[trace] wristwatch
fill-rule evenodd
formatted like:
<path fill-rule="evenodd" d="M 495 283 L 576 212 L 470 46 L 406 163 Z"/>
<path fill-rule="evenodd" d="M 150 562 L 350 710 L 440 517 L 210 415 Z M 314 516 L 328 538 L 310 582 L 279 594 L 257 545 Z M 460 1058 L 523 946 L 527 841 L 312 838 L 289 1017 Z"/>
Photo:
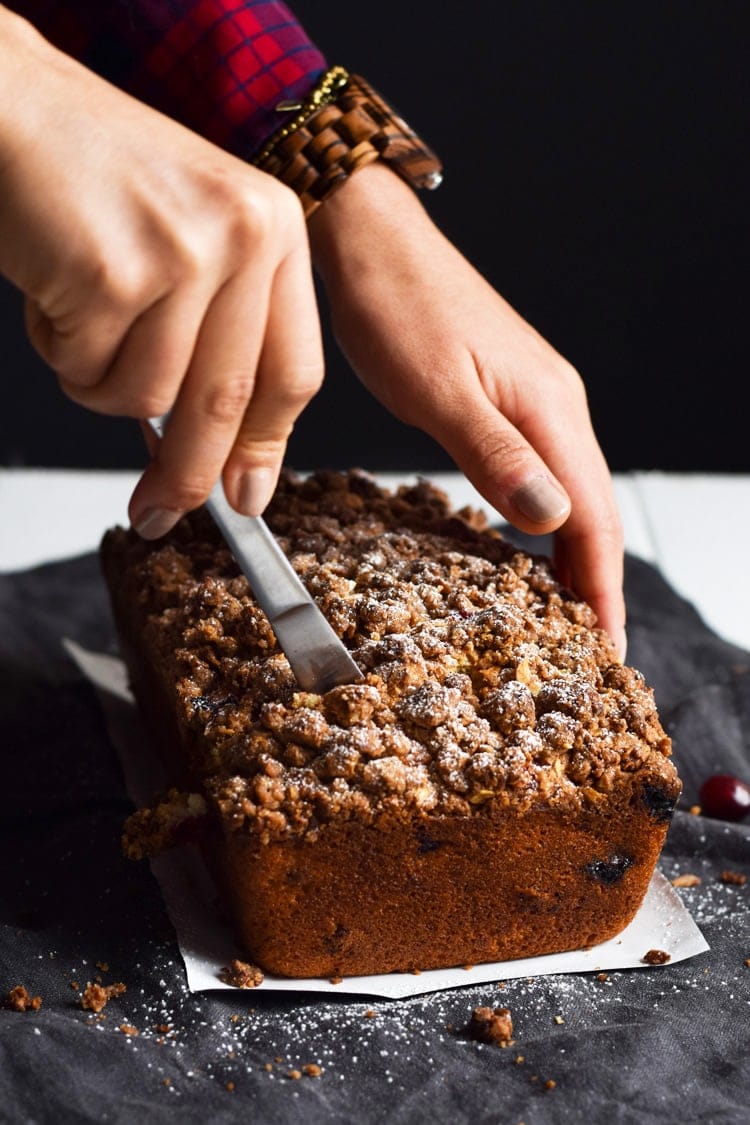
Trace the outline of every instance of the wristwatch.
<path fill-rule="evenodd" d="M 303 102 L 280 102 L 275 110 L 290 117 L 270 138 L 252 160 L 253 164 L 284 182 L 298 194 L 307 218 L 358 170 L 377 160 L 383 160 L 413 188 L 433 190 L 442 182 L 442 166 L 437 156 L 370 84 L 358 75 L 349 74 L 343 67 L 332 67 Z"/>

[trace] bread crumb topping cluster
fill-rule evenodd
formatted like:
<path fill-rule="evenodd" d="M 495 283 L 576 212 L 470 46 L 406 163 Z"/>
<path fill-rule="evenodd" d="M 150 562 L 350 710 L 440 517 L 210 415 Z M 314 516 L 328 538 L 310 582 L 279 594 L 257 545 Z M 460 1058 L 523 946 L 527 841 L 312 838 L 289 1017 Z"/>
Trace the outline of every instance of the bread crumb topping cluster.
<path fill-rule="evenodd" d="M 294 834 L 312 838 L 328 820 L 353 818 L 370 824 L 384 817 L 488 815 L 500 809 L 528 810 L 538 803 L 571 810 L 605 801 L 624 773 L 643 771 L 651 786 L 675 787 L 669 740 L 659 722 L 652 693 L 639 672 L 618 663 L 611 641 L 595 624 L 591 609 L 554 580 L 547 560 L 522 553 L 470 511 L 452 515 L 444 495 L 425 482 L 388 494 L 363 472 L 285 476 L 265 516 L 295 568 L 365 674 L 363 683 L 338 687 L 320 697 L 300 691 L 267 621 L 205 512 L 187 517 L 157 550 L 118 528 L 112 546 L 138 560 L 126 579 L 146 621 L 145 631 L 175 683 L 180 720 L 188 734 L 191 772 L 230 828 L 259 834 L 262 842 Z"/>

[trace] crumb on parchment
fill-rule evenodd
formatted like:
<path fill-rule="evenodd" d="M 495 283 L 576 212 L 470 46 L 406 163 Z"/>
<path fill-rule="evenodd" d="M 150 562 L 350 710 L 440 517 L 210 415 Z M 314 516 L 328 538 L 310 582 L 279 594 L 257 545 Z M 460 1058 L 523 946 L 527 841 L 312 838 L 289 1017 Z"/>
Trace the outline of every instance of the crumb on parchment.
<path fill-rule="evenodd" d="M 256 987 L 264 981 L 264 974 L 261 968 L 254 964 L 237 959 L 233 959 L 228 966 L 223 968 L 220 979 L 224 982 L 234 987 L 247 989 Z"/>
<path fill-rule="evenodd" d="M 643 962 L 650 965 L 660 965 L 665 964 L 671 960 L 671 955 L 665 951 L 657 949 L 651 949 L 645 953 L 642 959 Z"/>

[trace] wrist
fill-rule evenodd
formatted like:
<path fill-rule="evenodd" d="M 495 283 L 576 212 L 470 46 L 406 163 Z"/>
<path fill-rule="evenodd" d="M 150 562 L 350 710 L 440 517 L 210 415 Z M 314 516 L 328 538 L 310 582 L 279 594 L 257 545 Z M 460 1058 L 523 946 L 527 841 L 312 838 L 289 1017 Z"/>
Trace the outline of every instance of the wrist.
<path fill-rule="evenodd" d="M 54 48 L 39 32 L 34 25 L 21 15 L 0 4 L 0 91 L 12 97 L 17 90 L 16 80 L 24 71 L 32 57 L 40 60 L 45 52 L 55 52 Z"/>
<path fill-rule="evenodd" d="M 61 56 L 60 52 L 47 41 L 28 20 L 0 4 L 0 160 L 5 166 L 25 143 L 39 145 L 40 134 L 34 123 L 36 117 L 35 106 L 39 103 L 43 86 Z"/>
<path fill-rule="evenodd" d="M 376 162 L 360 170 L 322 204 L 307 221 L 313 262 L 327 286 L 336 277 L 366 266 L 379 248 L 386 249 L 397 241 L 404 242 L 406 229 L 414 235 L 421 227 L 432 227 L 432 222 L 416 194 L 399 175 L 382 162 Z"/>

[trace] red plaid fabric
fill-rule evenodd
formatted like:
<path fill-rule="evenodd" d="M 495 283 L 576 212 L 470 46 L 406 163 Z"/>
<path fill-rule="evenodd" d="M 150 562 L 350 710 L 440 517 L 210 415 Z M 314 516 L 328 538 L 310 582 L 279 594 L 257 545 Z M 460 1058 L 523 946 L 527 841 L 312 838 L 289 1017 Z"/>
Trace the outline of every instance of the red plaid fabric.
<path fill-rule="evenodd" d="M 286 5 L 278 0 L 17 0 L 7 5 L 26 17 L 53 43 L 117 85 L 242 158 L 249 158 L 282 123 L 274 107 L 279 100 L 304 98 L 326 69 L 326 61 Z"/>

